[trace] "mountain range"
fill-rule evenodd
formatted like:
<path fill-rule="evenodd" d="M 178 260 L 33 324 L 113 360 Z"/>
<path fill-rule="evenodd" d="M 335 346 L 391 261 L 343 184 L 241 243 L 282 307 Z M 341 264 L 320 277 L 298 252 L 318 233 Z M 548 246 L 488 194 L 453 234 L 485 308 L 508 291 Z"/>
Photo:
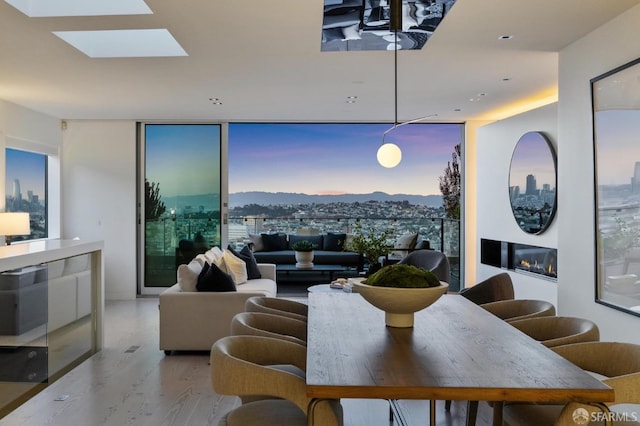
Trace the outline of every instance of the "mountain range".
<path fill-rule="evenodd" d="M 312 194 L 277 192 L 248 191 L 229 194 L 229 208 L 240 207 L 251 204 L 266 205 L 285 205 L 306 204 L 349 203 L 374 201 L 378 202 L 393 201 L 397 202 L 406 201 L 413 205 L 421 205 L 438 208 L 442 206 L 442 196 L 436 195 L 389 194 L 382 192 L 377 192 L 361 194 L 318 195 Z M 193 211 L 197 211 L 201 208 L 205 211 L 219 210 L 220 201 L 219 194 L 205 194 L 162 197 L 163 201 L 168 209 L 174 208 L 181 212 L 185 207 L 190 206 Z"/>
<path fill-rule="evenodd" d="M 251 191 L 249 192 L 243 192 L 233 193 L 229 195 L 229 206 L 233 208 L 250 204 L 267 205 L 312 204 L 313 203 L 319 204 L 336 203 L 342 202 L 347 203 L 375 201 L 379 202 L 390 201 L 407 201 L 411 204 L 416 205 L 424 205 L 430 207 L 442 207 L 442 195 L 436 195 L 389 194 L 382 192 L 376 192 L 364 194 L 352 194 L 322 195 L 298 193 L 272 192 Z"/>

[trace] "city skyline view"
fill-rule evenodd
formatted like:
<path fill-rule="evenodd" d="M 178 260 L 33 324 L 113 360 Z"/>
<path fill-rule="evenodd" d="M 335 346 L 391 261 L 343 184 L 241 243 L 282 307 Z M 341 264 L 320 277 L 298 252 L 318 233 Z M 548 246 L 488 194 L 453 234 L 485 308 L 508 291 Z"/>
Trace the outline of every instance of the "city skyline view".
<path fill-rule="evenodd" d="M 38 198 L 40 203 L 44 203 L 46 194 L 45 185 L 46 155 L 8 148 L 6 150 L 5 193 L 7 197 L 13 196 L 15 179 L 19 180 L 20 192 L 25 200 L 29 191 Z"/>
<path fill-rule="evenodd" d="M 597 111 L 596 116 L 597 175 L 598 185 L 628 185 L 634 175 L 635 163 L 640 160 L 640 144 L 638 144 L 638 136 L 640 132 L 640 110 L 624 110 L 616 109 Z"/>

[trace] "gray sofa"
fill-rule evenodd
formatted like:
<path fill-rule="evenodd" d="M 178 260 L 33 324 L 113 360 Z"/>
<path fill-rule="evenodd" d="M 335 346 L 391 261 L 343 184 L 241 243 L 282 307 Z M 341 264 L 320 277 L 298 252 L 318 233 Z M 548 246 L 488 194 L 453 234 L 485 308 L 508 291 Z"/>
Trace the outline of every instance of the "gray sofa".
<path fill-rule="evenodd" d="M 331 233 L 317 235 L 273 234 L 268 234 L 250 235 L 253 253 L 256 261 L 262 263 L 285 264 L 295 264 L 296 262 L 293 248 L 292 247 L 297 241 L 304 240 L 310 241 L 314 246 L 314 256 L 313 263 L 320 265 L 339 265 L 353 267 L 361 270 L 363 266 L 363 258 L 361 254 L 354 252 L 345 250 L 346 240 L 346 234 Z"/>

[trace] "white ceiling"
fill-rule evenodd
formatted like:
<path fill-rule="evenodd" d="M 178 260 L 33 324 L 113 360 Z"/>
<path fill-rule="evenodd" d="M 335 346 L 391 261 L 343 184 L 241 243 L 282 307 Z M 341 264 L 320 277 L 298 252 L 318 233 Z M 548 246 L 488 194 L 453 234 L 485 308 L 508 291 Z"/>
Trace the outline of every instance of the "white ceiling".
<path fill-rule="evenodd" d="M 320 52 L 323 0 L 282 0 L 274 2 L 251 0 L 146 0 L 152 15 L 30 18 L 0 0 L 0 98 L 63 119 L 106 119 L 222 121 L 394 121 L 393 52 Z M 431 114 L 439 114 L 429 121 L 464 121 L 470 119 L 497 119 L 505 116 L 505 107 L 528 101 L 542 102 L 556 97 L 558 51 L 636 4 L 639 0 L 459 0 L 422 51 L 399 51 L 399 118 L 402 122 Z M 167 28 L 190 56 L 159 58 L 89 58 L 54 35 L 51 31 L 125 29 Z M 358 96 L 356 104 L 347 104 L 347 96 Z M 500 35 L 514 35 L 510 41 L 498 40 Z M 219 98 L 223 105 L 213 105 L 209 98 Z"/>

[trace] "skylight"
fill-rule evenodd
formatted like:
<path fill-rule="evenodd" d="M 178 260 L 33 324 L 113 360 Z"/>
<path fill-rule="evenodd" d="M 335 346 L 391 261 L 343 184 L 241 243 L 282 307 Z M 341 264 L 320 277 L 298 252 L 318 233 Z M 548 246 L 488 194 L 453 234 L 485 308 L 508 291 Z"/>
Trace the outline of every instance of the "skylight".
<path fill-rule="evenodd" d="M 125 15 L 151 14 L 153 13 L 143 0 L 5 0 L 5 2 L 11 5 L 29 17 L 50 17 L 73 16 Z"/>
<path fill-rule="evenodd" d="M 55 31 L 54 34 L 91 58 L 139 57 L 155 57 L 188 56 L 186 52 L 173 37 L 167 29 L 136 29 L 132 30 L 109 30 L 87 31 Z"/>

